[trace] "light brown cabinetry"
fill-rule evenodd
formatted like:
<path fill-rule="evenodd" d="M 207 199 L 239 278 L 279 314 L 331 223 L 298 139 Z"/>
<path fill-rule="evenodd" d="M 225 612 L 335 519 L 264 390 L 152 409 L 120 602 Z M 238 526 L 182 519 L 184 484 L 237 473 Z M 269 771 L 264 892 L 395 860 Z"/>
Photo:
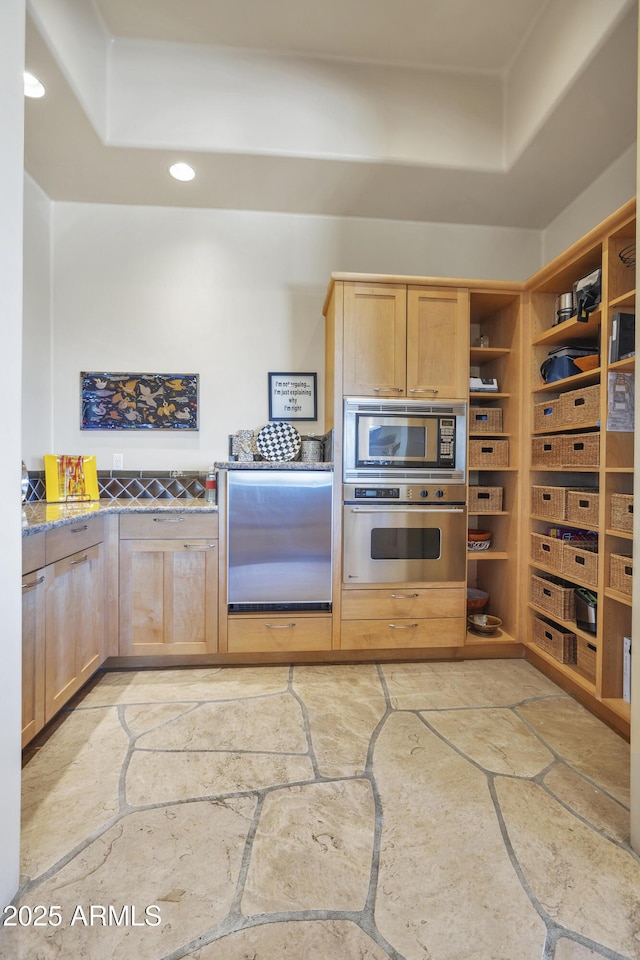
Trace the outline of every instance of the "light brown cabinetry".
<path fill-rule="evenodd" d="M 96 544 L 47 566 L 46 616 L 45 695 L 45 722 L 51 718 L 100 666 L 103 658 L 104 628 L 104 576 L 102 544 Z"/>
<path fill-rule="evenodd" d="M 43 727 L 45 722 L 45 710 L 44 706 L 45 694 L 45 608 L 46 572 L 44 568 L 45 546 L 45 533 L 39 533 L 23 539 L 22 617 L 22 746 L 26 745 Z"/>
<path fill-rule="evenodd" d="M 394 649 L 432 647 L 459 647 L 464 643 L 465 629 L 465 591 L 461 588 L 424 589 L 398 586 L 397 588 L 342 590 L 341 649 Z"/>
<path fill-rule="evenodd" d="M 612 511 L 617 497 L 632 505 L 634 460 L 634 433 L 628 429 L 614 429 L 609 416 L 617 405 L 624 409 L 636 363 L 633 356 L 611 363 L 608 350 L 615 313 L 635 313 L 635 272 L 620 256 L 636 239 L 635 203 L 631 202 L 534 276 L 530 282 L 528 396 L 525 406 L 525 425 L 530 438 L 530 490 L 528 537 L 532 545 L 524 592 L 529 597 L 528 620 L 523 627 L 527 637 L 528 655 L 537 665 L 566 683 L 583 701 L 624 733 L 629 732 L 630 704 L 623 699 L 623 665 L 624 637 L 631 637 L 631 577 L 618 579 L 615 569 L 632 570 L 632 529 L 620 529 Z M 584 323 L 572 317 L 556 324 L 556 298 L 598 267 L 602 269 L 602 299 Z M 590 369 L 546 384 L 538 368 L 553 347 L 590 344 L 598 362 Z M 553 602 L 554 595 L 564 588 L 572 597 L 575 588 L 587 587 L 597 600 L 597 625 L 595 633 L 578 624 L 573 608 Z M 597 536 L 597 552 L 580 552 L 580 542 L 559 549 L 552 539 L 545 554 L 535 549 L 552 527 L 561 527 L 571 536 Z M 544 578 L 554 588 L 545 592 L 533 588 Z M 562 634 L 574 639 L 559 643 Z M 562 587 L 550 579 L 560 577 Z"/>
<path fill-rule="evenodd" d="M 218 514 L 191 516 L 186 514 L 166 515 L 131 514 L 120 517 L 120 587 L 119 591 L 120 641 L 119 655 L 129 656 L 186 655 L 217 652 L 218 584 Z"/>
<path fill-rule="evenodd" d="M 228 653 L 263 653 L 319 651 L 331 650 L 332 630 L 331 617 L 308 616 L 293 614 L 282 616 L 229 616 L 227 628 Z"/>
<path fill-rule="evenodd" d="M 22 745 L 26 745 L 98 668 L 104 659 L 105 579 L 102 542 L 105 530 L 101 518 L 90 519 L 23 538 L 22 709 Z"/>
<path fill-rule="evenodd" d="M 343 285 L 343 314 L 344 320 L 342 378 L 342 394 L 346 396 L 389 397 L 408 397 L 416 399 L 451 398 L 460 399 L 466 397 L 468 370 L 465 358 L 468 345 L 468 294 L 464 288 L 432 287 L 399 283 L 370 283 L 345 281 Z"/>

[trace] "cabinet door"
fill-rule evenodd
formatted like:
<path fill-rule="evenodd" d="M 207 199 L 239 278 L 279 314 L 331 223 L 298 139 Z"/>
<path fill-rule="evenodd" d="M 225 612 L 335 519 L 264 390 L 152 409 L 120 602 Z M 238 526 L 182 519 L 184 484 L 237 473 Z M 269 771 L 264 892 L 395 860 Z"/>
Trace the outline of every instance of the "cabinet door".
<path fill-rule="evenodd" d="M 43 728 L 45 720 L 45 690 L 44 686 L 45 668 L 45 593 L 46 571 L 41 569 L 23 577 L 22 584 L 22 743 L 23 747 Z"/>
<path fill-rule="evenodd" d="M 343 391 L 344 395 L 367 396 L 404 396 L 406 383 L 406 286 L 402 284 L 372 284 L 344 282 L 344 350 Z"/>
<path fill-rule="evenodd" d="M 217 541 L 196 540 L 184 543 L 176 540 L 149 540 L 121 540 L 120 548 L 120 655 L 127 656 L 186 655 L 215 652 L 217 648 L 217 595 L 218 549 Z"/>
<path fill-rule="evenodd" d="M 103 659 L 105 611 L 105 597 L 102 546 L 97 544 L 47 567 L 46 609 L 45 696 L 45 719 L 47 722 L 99 667 Z"/>
<path fill-rule="evenodd" d="M 423 399 L 438 398 L 465 399 L 468 394 L 469 360 L 469 304 L 468 293 L 465 289 L 410 286 L 408 290 L 407 333 L 407 396 Z"/>

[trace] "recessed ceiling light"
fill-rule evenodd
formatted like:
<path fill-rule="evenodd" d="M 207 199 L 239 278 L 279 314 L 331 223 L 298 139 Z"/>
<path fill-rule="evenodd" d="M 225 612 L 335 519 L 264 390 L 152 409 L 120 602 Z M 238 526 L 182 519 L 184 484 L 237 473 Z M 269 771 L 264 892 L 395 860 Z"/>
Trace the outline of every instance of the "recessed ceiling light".
<path fill-rule="evenodd" d="M 170 166 L 169 171 L 172 177 L 181 181 L 189 181 L 195 178 L 195 170 L 188 164 L 184 162 L 177 162 Z"/>
<path fill-rule="evenodd" d="M 25 71 L 24 74 L 24 96 L 31 98 L 42 98 L 45 94 L 45 88 L 39 79 L 32 74 Z"/>

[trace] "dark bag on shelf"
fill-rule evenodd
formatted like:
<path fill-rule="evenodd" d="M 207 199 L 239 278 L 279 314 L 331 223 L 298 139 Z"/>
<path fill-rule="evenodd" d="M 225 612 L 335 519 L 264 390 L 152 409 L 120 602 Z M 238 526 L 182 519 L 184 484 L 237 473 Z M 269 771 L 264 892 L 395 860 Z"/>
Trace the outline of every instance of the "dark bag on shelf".
<path fill-rule="evenodd" d="M 575 375 L 581 372 L 574 362 L 574 358 L 592 355 L 597 351 L 593 346 L 560 346 L 550 352 L 539 369 L 544 382 L 549 383 Z"/>

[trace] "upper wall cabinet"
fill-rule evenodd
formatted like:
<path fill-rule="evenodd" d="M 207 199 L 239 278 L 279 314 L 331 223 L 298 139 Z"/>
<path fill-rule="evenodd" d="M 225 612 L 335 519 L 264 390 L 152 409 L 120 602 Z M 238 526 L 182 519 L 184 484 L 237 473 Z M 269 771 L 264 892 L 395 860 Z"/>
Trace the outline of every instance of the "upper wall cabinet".
<path fill-rule="evenodd" d="M 468 349 L 469 323 L 468 291 L 461 288 L 434 287 L 389 283 L 367 283 L 346 281 L 344 285 L 344 331 L 343 394 L 358 396 L 407 397 L 418 399 L 448 398 L 465 399 L 468 391 L 468 365 L 465 361 Z"/>

